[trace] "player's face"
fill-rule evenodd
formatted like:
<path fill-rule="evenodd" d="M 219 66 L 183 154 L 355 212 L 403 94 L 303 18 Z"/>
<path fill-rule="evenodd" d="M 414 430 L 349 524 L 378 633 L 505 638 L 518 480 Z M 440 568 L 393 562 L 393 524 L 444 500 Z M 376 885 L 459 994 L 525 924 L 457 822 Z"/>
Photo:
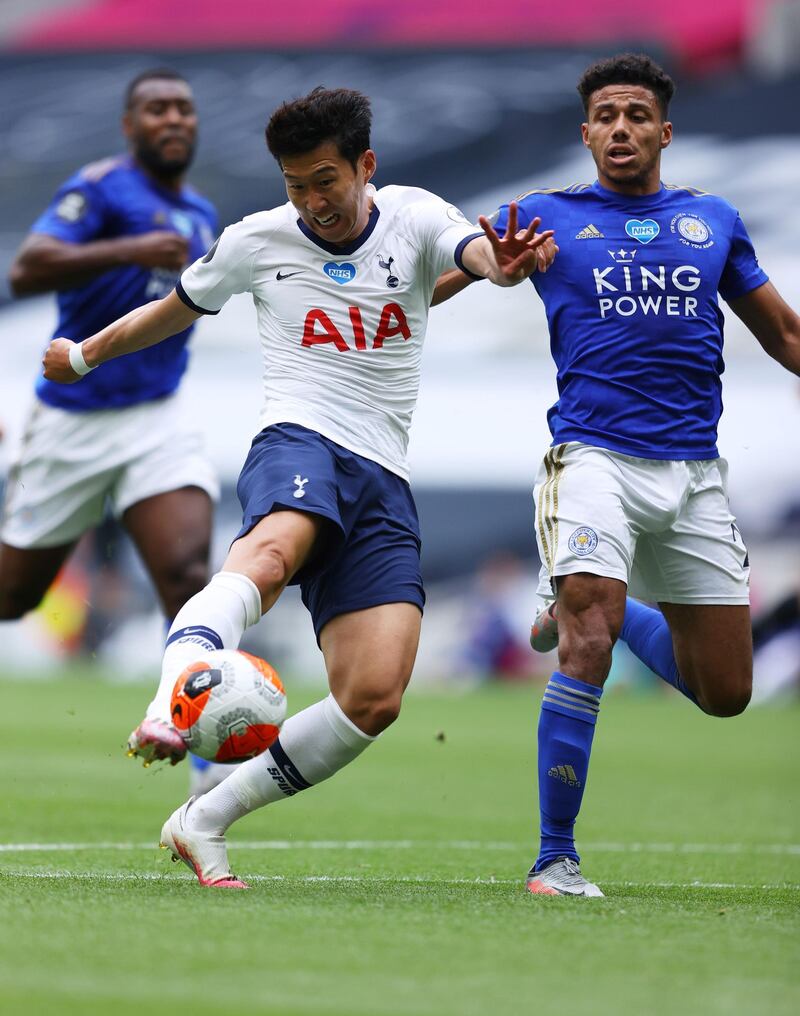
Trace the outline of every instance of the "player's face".
<path fill-rule="evenodd" d="M 155 78 L 143 81 L 135 91 L 133 104 L 123 117 L 123 129 L 136 159 L 158 178 L 173 178 L 182 175 L 193 160 L 197 131 L 197 117 L 191 90 L 185 81 Z"/>
<path fill-rule="evenodd" d="M 355 239 L 366 228 L 370 212 L 370 201 L 366 187 L 376 168 L 375 153 L 369 149 L 360 155 L 355 167 L 341 155 L 335 142 L 325 142 L 308 153 L 284 158 L 281 163 L 288 196 L 303 222 L 315 233 L 331 243 L 344 244 Z"/>
<path fill-rule="evenodd" d="M 645 194 L 658 192 L 660 184 L 660 153 L 670 143 L 672 136 L 672 123 L 663 120 L 659 104 L 653 92 L 643 86 L 624 84 L 606 86 L 593 93 L 590 98 L 586 124 L 582 124 L 583 143 L 590 149 L 597 167 L 599 183 L 608 189 L 626 194 Z"/>

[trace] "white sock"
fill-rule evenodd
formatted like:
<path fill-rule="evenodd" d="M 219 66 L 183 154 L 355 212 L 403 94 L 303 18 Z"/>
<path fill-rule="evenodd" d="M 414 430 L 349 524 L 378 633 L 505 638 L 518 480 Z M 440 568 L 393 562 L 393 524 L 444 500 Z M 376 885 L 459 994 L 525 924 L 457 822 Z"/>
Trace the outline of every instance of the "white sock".
<path fill-rule="evenodd" d="M 221 572 L 214 575 L 207 586 L 184 604 L 171 625 L 163 658 L 161 676 L 156 696 L 147 708 L 146 717 L 169 721 L 171 695 L 175 682 L 183 669 L 207 651 L 220 648 L 237 649 L 245 628 L 256 623 L 261 615 L 261 595 L 255 583 L 245 575 L 233 572 Z"/>
<path fill-rule="evenodd" d="M 244 815 L 268 804 L 281 800 L 328 778 L 360 755 L 376 738 L 361 731 L 343 712 L 332 695 L 292 716 L 284 723 L 279 739 L 267 752 L 238 766 L 227 779 L 197 800 L 190 809 L 191 823 L 197 828 L 222 834 L 235 821 Z"/>

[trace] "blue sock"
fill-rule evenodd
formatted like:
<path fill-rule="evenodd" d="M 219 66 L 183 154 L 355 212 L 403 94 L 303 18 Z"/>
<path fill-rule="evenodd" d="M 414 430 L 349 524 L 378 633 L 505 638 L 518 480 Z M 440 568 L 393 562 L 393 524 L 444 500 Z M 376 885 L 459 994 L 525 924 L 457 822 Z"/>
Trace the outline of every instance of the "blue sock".
<path fill-rule="evenodd" d="M 628 597 L 620 637 L 637 657 L 658 676 L 678 690 L 691 701 L 697 705 L 697 699 L 681 678 L 674 654 L 671 633 L 662 612 Z"/>
<path fill-rule="evenodd" d="M 567 856 L 579 863 L 574 841 L 574 824 L 580 809 L 587 776 L 592 743 L 602 692 L 601 688 L 566 676 L 557 671 L 552 676 L 544 692 L 538 727 L 538 774 L 541 832 L 541 846 L 535 869 L 540 870 L 558 857 Z"/>

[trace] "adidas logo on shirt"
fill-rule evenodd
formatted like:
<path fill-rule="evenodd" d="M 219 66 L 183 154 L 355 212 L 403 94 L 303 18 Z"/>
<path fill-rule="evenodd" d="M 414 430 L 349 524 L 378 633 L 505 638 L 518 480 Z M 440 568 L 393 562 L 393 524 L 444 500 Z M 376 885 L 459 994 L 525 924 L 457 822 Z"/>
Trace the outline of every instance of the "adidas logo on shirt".
<path fill-rule="evenodd" d="M 575 239 L 604 238 L 604 234 L 593 224 L 590 223 L 575 236 Z"/>

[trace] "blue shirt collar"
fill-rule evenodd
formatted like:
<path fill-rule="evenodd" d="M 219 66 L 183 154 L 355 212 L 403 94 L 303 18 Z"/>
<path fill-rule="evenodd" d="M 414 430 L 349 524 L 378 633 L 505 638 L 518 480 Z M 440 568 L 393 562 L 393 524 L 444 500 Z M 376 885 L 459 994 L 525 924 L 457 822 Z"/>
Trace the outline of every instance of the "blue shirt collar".
<path fill-rule="evenodd" d="M 353 254 L 366 242 L 373 232 L 377 224 L 380 213 L 378 207 L 373 205 L 366 227 L 354 240 L 346 244 L 337 244 L 326 241 L 311 229 L 298 217 L 297 224 L 303 234 L 316 245 L 331 254 L 345 256 Z"/>

